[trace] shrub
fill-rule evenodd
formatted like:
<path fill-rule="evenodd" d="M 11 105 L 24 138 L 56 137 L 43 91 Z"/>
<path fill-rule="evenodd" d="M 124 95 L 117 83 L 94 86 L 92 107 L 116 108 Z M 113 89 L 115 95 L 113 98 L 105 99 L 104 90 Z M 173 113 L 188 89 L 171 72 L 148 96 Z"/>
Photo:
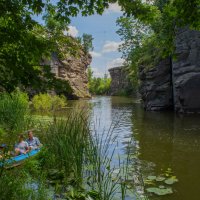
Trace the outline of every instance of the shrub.
<path fill-rule="evenodd" d="M 34 96 L 32 100 L 32 103 L 35 110 L 40 111 L 52 111 L 60 109 L 65 106 L 66 102 L 66 98 L 63 96 L 58 96 L 56 95 L 52 96 L 48 94 L 41 94 L 41 93 L 39 94 Z"/>

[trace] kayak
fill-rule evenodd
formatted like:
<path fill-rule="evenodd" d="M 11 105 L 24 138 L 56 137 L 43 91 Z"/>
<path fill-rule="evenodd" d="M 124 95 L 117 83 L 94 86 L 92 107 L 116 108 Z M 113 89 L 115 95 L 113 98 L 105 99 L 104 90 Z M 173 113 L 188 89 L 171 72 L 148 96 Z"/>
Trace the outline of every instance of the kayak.
<path fill-rule="evenodd" d="M 36 150 L 31 150 L 31 151 L 25 154 L 23 154 L 13 157 L 9 159 L 7 159 L 3 162 L 0 162 L 0 167 L 6 165 L 18 163 L 27 159 L 28 158 L 29 158 L 37 154 L 40 150 L 41 149 L 34 149 Z"/>

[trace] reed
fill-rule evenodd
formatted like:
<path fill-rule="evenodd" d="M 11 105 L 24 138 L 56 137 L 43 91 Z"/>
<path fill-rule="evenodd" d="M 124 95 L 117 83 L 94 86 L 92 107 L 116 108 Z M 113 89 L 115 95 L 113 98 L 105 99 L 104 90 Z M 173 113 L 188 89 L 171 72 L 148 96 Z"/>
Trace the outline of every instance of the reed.
<path fill-rule="evenodd" d="M 44 142 L 47 146 L 46 157 L 45 155 L 46 161 L 46 167 L 51 168 L 62 170 L 64 169 L 65 177 L 70 177 L 73 173 L 74 182 L 75 180 L 77 184 L 81 184 L 83 165 L 85 146 L 86 148 L 87 142 L 88 128 L 85 117 L 82 112 L 76 113 L 71 112 L 68 116 L 63 119 L 55 119 L 53 123 L 50 124 L 44 135 Z"/>
<path fill-rule="evenodd" d="M 54 116 L 53 120 L 50 120 L 44 123 L 36 123 L 31 118 L 28 106 L 28 100 L 25 94 L 17 92 L 10 95 L 4 94 L 0 96 L 0 127 L 6 134 L 9 144 L 13 143 L 17 134 L 34 126 L 37 124 L 37 128 L 41 130 L 40 138 L 44 146 L 39 156 L 33 160 L 28 162 L 19 170 L 6 171 L 0 170 L 0 193 L 3 199 L 38 199 L 45 200 L 50 198 L 47 196 L 48 188 L 45 184 L 49 179 L 45 176 L 51 169 L 55 169 L 64 180 L 60 181 L 61 189 L 59 192 L 61 196 L 69 190 L 69 185 L 74 187 L 70 188 L 70 193 L 65 199 L 84 199 L 91 197 L 96 200 L 111 200 L 116 199 L 125 200 L 127 195 L 127 184 L 129 169 L 129 164 L 130 160 L 129 153 L 125 160 L 118 159 L 118 163 L 114 162 L 116 154 L 117 143 L 117 139 L 113 133 L 118 123 L 111 124 L 109 130 L 104 129 L 101 133 L 97 125 L 91 125 L 87 111 L 69 111 L 66 116 L 57 118 Z M 31 187 L 33 182 L 37 182 L 37 189 Z M 57 191 L 60 186 L 55 186 L 55 192 Z M 13 177 L 21 177 L 16 179 Z M 38 178 L 43 176 L 43 179 Z"/>

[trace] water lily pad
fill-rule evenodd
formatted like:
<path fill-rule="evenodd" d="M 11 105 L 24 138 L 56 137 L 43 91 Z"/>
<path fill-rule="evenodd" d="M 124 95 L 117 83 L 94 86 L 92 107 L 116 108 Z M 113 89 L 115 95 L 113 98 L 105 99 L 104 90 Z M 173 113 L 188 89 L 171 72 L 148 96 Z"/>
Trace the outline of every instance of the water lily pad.
<path fill-rule="evenodd" d="M 157 177 L 155 176 L 148 176 L 147 179 L 152 180 L 156 180 Z"/>
<path fill-rule="evenodd" d="M 159 186 L 160 189 L 164 189 L 166 187 L 162 185 Z"/>
<path fill-rule="evenodd" d="M 147 191 L 151 193 L 153 193 L 157 195 L 161 196 L 169 194 L 172 194 L 173 192 L 171 188 L 164 188 L 150 187 L 152 188 L 147 188 Z"/>
<path fill-rule="evenodd" d="M 145 185 L 155 185 L 154 181 L 152 180 L 147 179 L 145 180 L 144 181 Z"/>
<path fill-rule="evenodd" d="M 165 177 L 162 177 L 160 176 L 156 178 L 156 181 L 160 182 L 165 180 Z"/>
<path fill-rule="evenodd" d="M 164 181 L 166 184 L 171 185 L 175 183 L 176 182 L 178 182 L 178 179 L 174 176 L 170 178 L 169 178 Z"/>

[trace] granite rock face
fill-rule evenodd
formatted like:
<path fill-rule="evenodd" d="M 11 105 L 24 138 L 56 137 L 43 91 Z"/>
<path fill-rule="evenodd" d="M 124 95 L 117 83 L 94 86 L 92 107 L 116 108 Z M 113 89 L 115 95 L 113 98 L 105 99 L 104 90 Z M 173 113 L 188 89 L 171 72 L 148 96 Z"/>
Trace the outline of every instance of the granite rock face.
<path fill-rule="evenodd" d="M 140 67 L 139 71 L 139 75 L 141 82 L 140 93 L 146 110 L 160 110 L 172 108 L 177 112 L 200 112 L 200 32 L 185 28 L 178 31 L 175 40 L 175 45 L 176 49 L 175 53 L 176 57 L 172 62 L 168 59 L 161 61 L 158 65 L 153 68 L 148 70 L 144 67 Z"/>
<path fill-rule="evenodd" d="M 110 68 L 109 71 L 111 78 L 111 85 L 109 94 L 115 96 L 113 95 L 118 95 L 123 92 L 126 92 L 130 86 L 130 82 L 128 81 L 128 77 L 126 71 L 125 73 L 124 67 L 113 67 L 115 68 Z"/>
<path fill-rule="evenodd" d="M 145 110 L 149 110 L 154 111 L 163 110 L 172 108 L 173 104 L 172 99 L 172 90 L 171 79 L 170 70 L 171 72 L 170 64 L 170 60 L 169 58 L 162 61 L 156 66 L 148 71 L 145 67 L 140 67 L 139 72 L 139 77 L 141 81 L 140 90 L 139 90 L 143 101 L 143 105 L 145 109 Z"/>
<path fill-rule="evenodd" d="M 177 59 L 173 63 L 173 78 L 174 84 L 173 82 L 174 88 L 174 105 L 175 111 L 180 112 L 200 112 L 200 31 L 189 30 L 186 28 L 178 30 L 175 42 L 176 48 L 176 52 L 175 52 Z"/>
<path fill-rule="evenodd" d="M 74 99 L 85 98 L 90 98 L 91 96 L 88 90 L 88 85 L 87 68 L 91 62 L 92 60 L 92 56 L 91 58 L 90 54 L 85 54 L 82 50 L 79 57 L 69 57 L 63 60 L 59 59 L 56 53 L 52 53 L 52 55 L 51 60 L 43 62 L 42 64 L 50 65 L 51 67 L 51 71 L 55 74 L 57 78 L 68 81 L 70 86 L 71 87 L 73 92 L 70 96 L 70 98 Z"/>

